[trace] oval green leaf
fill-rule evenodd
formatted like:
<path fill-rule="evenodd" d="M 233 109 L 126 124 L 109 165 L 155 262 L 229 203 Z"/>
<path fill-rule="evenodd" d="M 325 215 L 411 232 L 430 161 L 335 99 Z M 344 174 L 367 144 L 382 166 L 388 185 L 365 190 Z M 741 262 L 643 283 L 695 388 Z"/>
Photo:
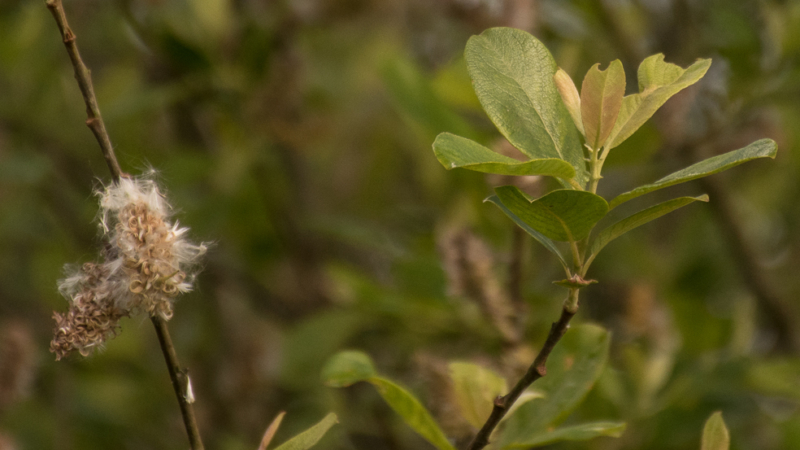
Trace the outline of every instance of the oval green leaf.
<path fill-rule="evenodd" d="M 697 201 L 708 202 L 708 195 L 704 195 L 696 197 L 682 197 L 670 200 L 653 206 L 638 212 L 619 221 L 602 230 L 593 241 L 590 248 L 590 255 L 587 259 L 585 265 L 588 266 L 602 249 L 611 241 L 632 230 L 677 209 Z"/>
<path fill-rule="evenodd" d="M 330 358 L 322 370 L 322 379 L 325 384 L 332 387 L 346 387 L 360 381 L 364 381 L 376 375 L 375 369 L 371 359 L 367 354 L 359 351 L 343 351 Z"/>
<path fill-rule="evenodd" d="M 493 407 L 493 402 L 496 397 L 508 391 L 506 380 L 492 371 L 475 364 L 463 362 L 451 362 L 449 366 L 449 371 L 460 410 L 465 419 L 476 428 L 480 428 L 489 416 Z"/>
<path fill-rule="evenodd" d="M 583 151 L 577 129 L 571 125 L 571 116 L 562 102 L 553 79 L 556 72 L 556 65 L 550 53 L 544 45 L 530 34 L 520 30 L 509 28 L 493 28 L 470 38 L 466 47 L 465 56 L 476 93 L 485 111 L 503 135 L 516 147 L 533 159 L 559 158 L 566 161 L 572 165 L 576 173 L 575 180 L 581 185 L 585 184 L 587 176 Z"/>
<path fill-rule="evenodd" d="M 651 184 L 641 186 L 615 197 L 610 203 L 610 208 L 614 208 L 620 204 L 637 197 L 663 188 L 700 178 L 721 172 L 753 159 L 768 157 L 774 159 L 777 152 L 777 145 L 772 139 L 761 139 L 743 148 L 709 158 L 662 178 Z"/>
<path fill-rule="evenodd" d="M 711 415 L 705 424 L 702 439 L 701 450 L 728 450 L 730 443 L 729 433 L 722 416 L 722 412 L 718 411 Z"/>
<path fill-rule="evenodd" d="M 570 179 L 574 177 L 575 172 L 572 166 L 567 162 L 557 158 L 537 159 L 526 161 L 521 161 L 499 154 L 472 140 L 448 133 L 440 133 L 433 144 L 434 153 L 439 161 L 446 169 L 463 168 L 480 172 L 507 175 L 521 176 L 528 175 L 542 175 Z"/>
<path fill-rule="evenodd" d="M 307 450 L 314 446 L 325 434 L 332 426 L 338 422 L 337 417 L 335 413 L 330 413 L 318 423 L 305 431 L 294 437 L 278 447 L 274 450 Z"/>
<path fill-rule="evenodd" d="M 413 395 L 403 388 L 391 381 L 381 377 L 373 377 L 366 380 L 375 386 L 380 394 L 393 410 L 414 430 L 439 450 L 456 450 L 453 446 L 428 411 Z"/>
<path fill-rule="evenodd" d="M 604 144 L 615 124 L 620 110 L 625 92 L 626 83 L 624 69 L 619 59 L 611 62 L 605 71 L 599 70 L 599 63 L 590 68 L 583 81 L 581 92 L 581 115 L 586 142 L 592 149 L 599 150 Z"/>
<path fill-rule="evenodd" d="M 574 441 L 581 441 L 603 436 L 612 437 L 620 437 L 626 428 L 626 423 L 622 422 L 605 422 L 592 422 L 545 431 L 530 437 L 524 441 L 512 443 L 502 448 L 507 449 L 537 447 L 565 440 Z"/>
<path fill-rule="evenodd" d="M 490 197 L 485 200 L 494 204 L 505 214 L 510 218 L 520 227 L 552 253 L 557 256 L 560 262 L 565 269 L 569 267 L 563 255 L 553 241 L 541 233 L 534 229 L 505 206 L 496 195 Z"/>
<path fill-rule="evenodd" d="M 556 190 L 536 200 L 532 200 L 515 186 L 504 186 L 495 189 L 498 198 L 510 211 L 531 227 L 551 239 L 558 241 L 577 241 L 586 237 L 597 222 L 604 217 L 608 210 L 608 203 L 601 197 L 586 191 L 562 190 Z"/>
<path fill-rule="evenodd" d="M 610 333 L 601 327 L 589 324 L 572 327 L 554 349 L 547 363 L 547 375 L 535 383 L 536 390 L 544 394 L 543 398 L 535 399 L 521 406 L 506 422 L 506 427 L 501 437 L 501 446 L 506 446 L 516 442 L 526 442 L 530 439 L 545 432 L 564 419 L 580 402 L 587 394 L 601 374 L 607 362 L 610 342 Z"/>
<path fill-rule="evenodd" d="M 656 54 L 645 59 L 639 66 L 638 77 L 640 92 L 625 97 L 614 127 L 608 138 L 606 147 L 610 149 L 616 147 L 628 138 L 637 130 L 670 98 L 687 87 L 695 83 L 704 76 L 711 64 L 711 59 L 701 59 L 685 69 L 673 64 L 664 62 L 664 54 Z"/>

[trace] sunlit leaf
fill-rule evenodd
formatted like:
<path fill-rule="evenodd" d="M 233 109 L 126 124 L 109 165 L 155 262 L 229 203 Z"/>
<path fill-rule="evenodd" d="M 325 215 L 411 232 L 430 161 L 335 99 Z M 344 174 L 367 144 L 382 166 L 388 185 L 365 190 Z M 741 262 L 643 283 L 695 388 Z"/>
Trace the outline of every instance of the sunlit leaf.
<path fill-rule="evenodd" d="M 560 441 L 571 440 L 569 441 L 587 440 L 602 436 L 613 437 L 617 437 L 621 436 L 627 425 L 623 422 L 591 422 L 577 425 L 547 430 L 535 435 L 529 437 L 525 440 L 512 443 L 503 447 L 504 449 L 537 447 Z"/>
<path fill-rule="evenodd" d="M 572 79 L 564 70 L 559 68 L 554 76 L 554 81 L 558 91 L 574 123 L 582 135 L 584 133 L 583 122 L 581 116 L 581 100 L 580 95 Z"/>
<path fill-rule="evenodd" d="M 586 263 L 590 263 L 597 255 L 609 242 L 634 229 L 666 214 L 696 201 L 708 202 L 708 195 L 703 195 L 698 197 L 683 197 L 670 200 L 653 206 L 638 212 L 619 221 L 602 230 L 593 241 L 590 248 L 590 255 Z"/>
<path fill-rule="evenodd" d="M 507 393 L 507 384 L 505 379 L 490 370 L 474 364 L 462 362 L 451 362 L 449 366 L 449 371 L 460 410 L 465 419 L 476 428 L 480 428 L 489 416 L 493 407 L 493 400 L 498 396 Z"/>
<path fill-rule="evenodd" d="M 393 410 L 414 430 L 439 450 L 455 450 L 454 448 L 436 422 L 424 406 L 413 395 L 403 388 L 391 381 L 381 377 L 373 377 L 366 380 L 375 386 L 380 394 Z"/>
<path fill-rule="evenodd" d="M 777 152 L 777 144 L 771 139 L 761 139 L 743 148 L 709 158 L 662 178 L 651 184 L 641 186 L 619 195 L 610 202 L 609 207 L 613 208 L 624 202 L 645 194 L 667 187 L 718 173 L 743 163 L 754 159 L 767 157 L 774 158 Z"/>
<path fill-rule="evenodd" d="M 327 385 L 335 387 L 345 387 L 360 381 L 365 381 L 375 386 L 382 397 L 389 405 L 410 427 L 440 450 L 455 450 L 447 438 L 425 407 L 409 392 L 392 381 L 377 375 L 371 359 L 367 354 L 357 351 L 343 351 L 330 359 L 323 370 L 322 378 Z"/>
<path fill-rule="evenodd" d="M 370 357 L 365 353 L 358 351 L 343 351 L 330 358 L 322 370 L 322 379 L 328 386 L 337 387 L 347 387 L 357 382 L 365 380 L 377 374 Z"/>
<path fill-rule="evenodd" d="M 622 103 L 625 92 L 626 83 L 624 69 L 619 59 L 611 62 L 605 71 L 599 70 L 599 64 L 595 64 L 587 73 L 583 81 L 581 92 L 581 115 L 585 137 L 588 145 L 594 149 L 600 149 L 612 131 L 617 119 Z"/>
<path fill-rule="evenodd" d="M 591 389 L 603 370 L 607 361 L 611 334 L 597 325 L 580 325 L 571 328 L 554 349 L 547 363 L 547 375 L 535 383 L 534 387 L 543 394 L 543 398 L 535 399 L 521 406 L 506 422 L 506 427 L 501 437 L 501 446 L 509 445 L 515 442 L 525 442 L 529 439 L 541 434 L 559 423 L 575 408 Z"/>
<path fill-rule="evenodd" d="M 468 67 L 477 95 L 489 117 L 505 137 L 516 147 L 533 159 L 558 158 L 569 162 L 576 171 L 576 181 L 581 185 L 585 184 L 587 178 L 583 150 L 577 130 L 570 124 L 571 118 L 558 93 L 553 78 L 556 71 L 556 65 L 550 53 L 542 43 L 524 31 L 508 28 L 493 28 L 469 39 L 465 52 Z"/>
<path fill-rule="evenodd" d="M 520 227 L 552 253 L 557 256 L 562 265 L 566 268 L 569 267 L 565 259 L 553 241 L 538 231 L 534 229 L 505 206 L 495 194 L 485 200 L 494 204 L 505 214 L 515 222 Z"/>
<path fill-rule="evenodd" d="M 719 410 L 711 415 L 705 424 L 703 432 L 701 450 L 729 450 L 730 439 L 728 430 L 722 417 L 722 413 Z"/>
<path fill-rule="evenodd" d="M 687 87 L 695 83 L 704 76 L 711 63 L 711 59 L 701 59 L 685 69 L 673 64 L 664 62 L 664 54 L 656 54 L 645 59 L 640 65 L 638 72 L 639 87 L 640 92 L 625 97 L 615 125 L 607 141 L 606 148 L 614 148 L 623 142 L 644 124 L 668 99 Z"/>
<path fill-rule="evenodd" d="M 463 168 L 480 172 L 508 175 L 544 175 L 558 177 L 566 179 L 573 178 L 575 174 L 573 167 L 565 161 L 555 158 L 520 161 L 497 153 L 472 140 L 448 133 L 440 133 L 433 144 L 434 153 L 439 161 L 446 169 Z"/>
<path fill-rule="evenodd" d="M 318 423 L 305 431 L 292 438 L 275 449 L 273 450 L 306 450 L 314 446 L 334 424 L 338 423 L 337 417 L 335 413 L 330 413 Z"/>
<path fill-rule="evenodd" d="M 515 186 L 504 186 L 495 189 L 498 198 L 510 211 L 531 227 L 551 239 L 559 241 L 575 241 L 583 239 L 588 235 L 592 228 L 608 212 L 608 203 L 601 197 L 586 191 L 556 190 L 536 200 L 532 200 Z"/>

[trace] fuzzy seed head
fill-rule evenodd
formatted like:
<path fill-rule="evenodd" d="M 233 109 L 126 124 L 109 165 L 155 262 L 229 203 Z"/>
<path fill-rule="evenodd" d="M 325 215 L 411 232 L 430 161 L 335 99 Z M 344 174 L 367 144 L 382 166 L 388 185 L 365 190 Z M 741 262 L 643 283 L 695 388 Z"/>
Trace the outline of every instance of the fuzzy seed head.
<path fill-rule="evenodd" d="M 169 222 L 169 206 L 155 183 L 148 179 L 121 178 L 118 183 L 107 187 L 100 192 L 100 226 L 107 241 L 102 263 L 87 263 L 80 271 L 69 276 L 60 282 L 60 290 L 70 302 L 70 310 L 66 314 L 54 313 L 57 325 L 51 349 L 59 359 L 75 349 L 85 356 L 94 348 L 115 334 L 120 317 L 144 311 L 151 316 L 159 316 L 168 321 L 173 315 L 173 302 L 179 294 L 191 291 L 194 274 L 192 270 L 207 249 L 206 244 L 194 244 L 185 239 L 188 229 Z"/>

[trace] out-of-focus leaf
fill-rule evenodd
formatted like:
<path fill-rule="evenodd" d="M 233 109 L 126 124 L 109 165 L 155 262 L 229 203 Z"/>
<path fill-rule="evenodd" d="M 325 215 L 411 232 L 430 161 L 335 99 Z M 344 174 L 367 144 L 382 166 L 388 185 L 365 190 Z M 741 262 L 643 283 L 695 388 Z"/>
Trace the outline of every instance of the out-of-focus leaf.
<path fill-rule="evenodd" d="M 644 124 L 667 100 L 685 88 L 695 83 L 704 76 L 711 63 L 711 59 L 701 59 L 685 69 L 673 64 L 664 62 L 664 54 L 656 54 L 645 59 L 639 66 L 638 77 L 640 92 L 625 97 L 615 125 L 608 139 L 607 148 L 614 148 L 623 142 Z"/>
<path fill-rule="evenodd" d="M 772 139 L 761 139 L 743 148 L 709 158 L 662 178 L 651 184 L 641 186 L 620 195 L 611 200 L 608 207 L 613 208 L 627 201 L 642 195 L 667 187 L 718 173 L 754 159 L 767 157 L 774 158 L 777 152 L 777 145 Z"/>
<path fill-rule="evenodd" d="M 282 410 L 275 418 L 272 422 L 268 427 L 263 436 L 260 444 L 257 450 L 266 450 L 271 442 L 281 423 L 286 413 Z"/>
<path fill-rule="evenodd" d="M 584 133 L 584 128 L 581 113 L 581 100 L 580 95 L 572 79 L 564 70 L 559 68 L 554 76 L 554 81 L 564 104 L 568 111 L 574 123 L 582 135 Z"/>
<path fill-rule="evenodd" d="M 730 439 L 728 430 L 722 417 L 722 413 L 719 410 L 711 415 L 705 424 L 703 432 L 701 450 L 729 450 Z"/>
<path fill-rule="evenodd" d="M 399 414 L 408 425 L 439 450 L 455 450 L 443 432 L 426 408 L 408 391 L 391 381 L 381 377 L 372 377 L 366 380 L 375 386 L 380 394 L 395 412 Z"/>
<path fill-rule="evenodd" d="M 279 446 L 274 450 L 306 450 L 314 446 L 334 424 L 338 423 L 337 417 L 335 413 L 330 413 L 318 423 Z"/>
<path fill-rule="evenodd" d="M 537 447 L 560 441 L 571 440 L 569 441 L 587 440 L 602 436 L 615 437 L 621 436 L 627 426 L 624 422 L 591 422 L 572 426 L 557 428 L 553 430 L 545 431 L 541 433 L 530 437 L 524 441 L 515 442 L 503 447 L 504 449 Z"/>
<path fill-rule="evenodd" d="M 519 226 L 537 241 L 555 255 L 556 255 L 564 268 L 568 268 L 569 267 L 565 259 L 558 248 L 553 241 L 533 228 L 524 221 L 505 206 L 496 195 L 490 197 L 485 200 L 494 204 L 505 214 L 515 222 Z"/>
<path fill-rule="evenodd" d="M 626 83 L 624 70 L 620 61 L 616 60 L 611 62 L 605 71 L 599 70 L 599 64 L 595 64 L 587 73 L 583 81 L 581 92 L 581 115 L 586 142 L 591 148 L 599 150 L 604 144 L 615 124 L 620 110 L 625 92 Z"/>
<path fill-rule="evenodd" d="M 507 392 L 507 384 L 505 379 L 490 370 L 474 364 L 462 362 L 451 362 L 448 367 L 460 409 L 465 419 L 476 428 L 480 428 L 489 416 L 493 407 L 493 400 L 498 396 Z"/>
<path fill-rule="evenodd" d="M 774 359 L 764 360 L 750 366 L 747 375 L 748 384 L 751 388 L 759 393 L 764 395 L 788 397 L 800 402 L 800 383 L 798 383 L 798 373 L 800 373 L 800 360 L 787 358 L 785 359 Z"/>
<path fill-rule="evenodd" d="M 577 183 L 584 185 L 587 177 L 583 152 L 577 131 L 570 123 L 570 116 L 560 97 L 553 80 L 557 67 L 550 53 L 542 43 L 524 31 L 508 28 L 493 28 L 469 39 L 465 52 L 468 68 L 474 83 L 476 93 L 489 117 L 505 137 L 516 147 L 533 159 L 558 158 L 569 162 L 575 169 Z"/>
<path fill-rule="evenodd" d="M 708 202 L 708 195 L 703 195 L 696 197 L 682 197 L 663 202 L 638 212 L 619 221 L 602 230 L 593 241 L 590 248 L 590 256 L 586 259 L 589 264 L 605 246 L 611 241 L 636 228 L 660 217 L 666 214 L 696 201 Z"/>
<path fill-rule="evenodd" d="M 547 375 L 536 382 L 535 388 L 544 394 L 543 398 L 533 400 L 521 406 L 506 422 L 506 427 L 501 437 L 501 447 L 517 442 L 525 442 L 529 439 L 544 432 L 562 421 L 580 402 L 590 390 L 602 372 L 608 357 L 610 334 L 604 329 L 595 325 L 580 325 L 570 329 L 554 349 L 547 363 Z"/>
<path fill-rule="evenodd" d="M 409 392 L 392 381 L 377 375 L 370 357 L 365 353 L 357 351 L 345 351 L 336 355 L 329 360 L 323 371 L 322 378 L 327 385 L 335 387 L 345 387 L 360 381 L 365 381 L 375 386 L 382 397 L 389 405 L 410 427 L 440 450 L 455 450 L 454 448 L 426 408 Z"/>
<path fill-rule="evenodd" d="M 577 241 L 586 237 L 597 222 L 604 217 L 608 210 L 608 203 L 601 197 L 586 191 L 560 190 L 554 191 L 536 200 L 532 200 L 515 186 L 503 186 L 495 189 L 498 198 L 510 211 L 531 227 L 551 239 L 559 241 Z"/>
<path fill-rule="evenodd" d="M 433 144 L 434 153 L 439 161 L 446 169 L 463 168 L 480 172 L 508 175 L 545 175 L 568 179 L 574 177 L 575 172 L 572 166 L 567 162 L 557 158 L 539 159 L 527 161 L 519 161 L 497 153 L 472 140 L 448 133 L 440 133 Z"/>
<path fill-rule="evenodd" d="M 322 371 L 322 378 L 325 384 L 334 387 L 347 387 L 357 382 L 366 380 L 376 375 L 376 371 L 370 357 L 365 353 L 358 351 L 343 351 L 333 356 L 326 364 Z"/>

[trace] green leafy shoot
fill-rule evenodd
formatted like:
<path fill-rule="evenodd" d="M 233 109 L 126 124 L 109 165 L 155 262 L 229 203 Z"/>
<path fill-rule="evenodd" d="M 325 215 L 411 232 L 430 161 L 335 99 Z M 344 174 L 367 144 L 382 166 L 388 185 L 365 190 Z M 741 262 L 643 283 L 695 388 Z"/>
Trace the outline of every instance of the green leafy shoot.
<path fill-rule="evenodd" d="M 334 424 L 338 423 L 337 415 L 333 413 L 330 413 L 318 423 L 279 446 L 274 450 L 307 450 L 314 446 L 327 432 Z"/>
<path fill-rule="evenodd" d="M 455 450 L 441 429 L 427 410 L 410 392 L 390 380 L 377 375 L 370 357 L 363 352 L 353 351 L 344 351 L 333 356 L 326 364 L 322 373 L 322 377 L 325 384 L 335 387 L 345 387 L 360 381 L 364 381 L 372 384 L 387 403 L 409 426 L 439 450 Z"/>
<path fill-rule="evenodd" d="M 722 413 L 719 410 L 711 415 L 705 424 L 702 437 L 701 450 L 729 450 L 730 439 L 728 430 L 722 417 Z"/>
<path fill-rule="evenodd" d="M 619 60 L 612 61 L 605 71 L 599 70 L 599 64 L 595 64 L 587 73 L 583 81 L 581 92 L 581 116 L 586 142 L 588 146 L 595 150 L 599 150 L 605 143 L 615 124 L 622 105 L 626 83 L 624 70 L 622 64 Z"/>
<path fill-rule="evenodd" d="M 709 158 L 662 178 L 651 184 L 641 186 L 620 195 L 611 200 L 609 207 L 613 208 L 627 201 L 642 195 L 667 187 L 715 174 L 726 170 L 748 161 L 763 157 L 775 158 L 777 151 L 777 144 L 771 139 L 761 139 L 743 148 Z"/>
<path fill-rule="evenodd" d="M 640 93 L 625 96 L 615 125 L 608 138 L 605 152 L 621 144 L 637 130 L 670 98 L 682 90 L 698 81 L 704 76 L 711 64 L 711 59 L 701 59 L 685 69 L 673 64 L 665 62 L 663 54 L 656 54 L 645 59 L 639 66 L 638 77 Z"/>
<path fill-rule="evenodd" d="M 517 188 L 512 186 L 504 186 L 495 189 L 497 196 L 506 208 L 532 228 L 549 238 L 558 241 L 578 241 L 586 237 L 597 222 L 604 217 L 608 210 L 608 203 L 601 197 L 586 191 L 562 190 L 556 190 L 534 201 Z"/>
<path fill-rule="evenodd" d="M 503 447 L 503 449 L 528 448 L 542 446 L 561 441 L 582 441 L 604 436 L 611 437 L 620 437 L 626 428 L 625 422 L 607 422 L 590 422 L 571 426 L 556 428 L 552 430 L 544 430 L 537 434 L 530 436 L 523 441 L 518 441 L 510 444 Z"/>
<path fill-rule="evenodd" d="M 465 51 L 465 57 L 477 96 L 488 116 L 509 142 L 532 159 L 555 158 L 564 160 L 574 167 L 576 184 L 583 186 L 587 179 L 583 150 L 577 130 L 571 124 L 570 115 L 562 101 L 553 79 L 557 68 L 552 56 L 542 43 L 527 32 L 510 28 L 493 28 L 469 39 Z"/>
<path fill-rule="evenodd" d="M 567 180 L 574 178 L 575 174 L 574 168 L 568 162 L 555 158 L 538 159 L 527 161 L 520 161 L 497 153 L 472 140 L 448 133 L 440 133 L 433 144 L 434 153 L 439 161 L 446 169 L 461 168 L 487 173 L 522 176 L 527 175 L 543 175 L 557 177 Z"/>
<path fill-rule="evenodd" d="M 508 390 L 506 380 L 492 371 L 471 363 L 459 362 L 450 362 L 449 367 L 449 372 L 452 380 L 457 402 L 464 418 L 476 428 L 480 428 L 489 416 L 493 407 L 493 401 L 497 396 L 505 394 Z"/>
<path fill-rule="evenodd" d="M 703 195 L 698 197 L 682 197 L 670 200 L 653 206 L 638 212 L 619 221 L 602 230 L 593 240 L 589 252 L 590 253 L 584 264 L 584 273 L 602 249 L 611 241 L 636 228 L 673 211 L 696 201 L 708 202 L 708 195 Z"/>

